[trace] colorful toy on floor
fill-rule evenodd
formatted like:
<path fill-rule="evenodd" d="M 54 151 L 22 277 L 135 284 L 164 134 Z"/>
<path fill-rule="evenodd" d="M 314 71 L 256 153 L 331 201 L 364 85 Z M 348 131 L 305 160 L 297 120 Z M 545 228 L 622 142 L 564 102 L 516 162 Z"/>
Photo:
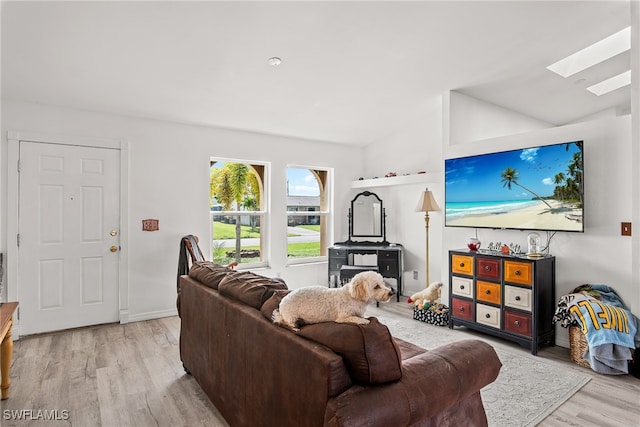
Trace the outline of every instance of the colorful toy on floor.
<path fill-rule="evenodd" d="M 431 305 L 440 298 L 441 294 L 442 282 L 432 282 L 427 288 L 423 290 L 412 295 L 407 301 L 409 303 L 413 303 L 416 307 L 421 305 L 423 306 L 427 303 Z"/>

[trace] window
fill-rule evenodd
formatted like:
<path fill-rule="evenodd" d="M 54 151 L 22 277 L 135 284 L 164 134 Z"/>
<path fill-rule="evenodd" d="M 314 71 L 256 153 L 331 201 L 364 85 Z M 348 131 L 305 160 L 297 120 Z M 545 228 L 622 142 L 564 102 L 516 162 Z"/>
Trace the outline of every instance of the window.
<path fill-rule="evenodd" d="M 327 243 L 331 218 L 329 191 L 329 179 L 330 171 L 320 169 L 291 166 L 287 168 L 287 229 L 288 233 L 287 242 L 287 255 L 289 263 L 308 262 L 316 258 L 325 257 L 327 252 Z"/>
<path fill-rule="evenodd" d="M 264 240 L 266 223 L 265 217 L 266 213 L 265 176 L 266 165 L 245 162 L 216 159 L 212 159 L 210 167 L 210 214 L 212 229 L 212 250 L 211 259 L 215 262 L 224 265 L 234 261 L 240 264 L 250 266 L 266 265 Z"/>

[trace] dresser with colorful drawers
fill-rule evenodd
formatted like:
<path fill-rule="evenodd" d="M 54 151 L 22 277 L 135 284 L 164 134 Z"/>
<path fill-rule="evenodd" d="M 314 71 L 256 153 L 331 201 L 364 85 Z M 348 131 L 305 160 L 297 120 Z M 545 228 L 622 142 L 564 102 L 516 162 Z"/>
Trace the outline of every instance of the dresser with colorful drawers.
<path fill-rule="evenodd" d="M 451 313 L 449 327 L 463 326 L 516 342 L 529 349 L 534 356 L 542 343 L 555 344 L 555 330 L 552 321 L 556 306 L 555 291 L 555 258 L 551 256 L 532 258 L 522 255 L 509 255 L 491 251 L 454 250 L 449 252 L 449 298 Z"/>

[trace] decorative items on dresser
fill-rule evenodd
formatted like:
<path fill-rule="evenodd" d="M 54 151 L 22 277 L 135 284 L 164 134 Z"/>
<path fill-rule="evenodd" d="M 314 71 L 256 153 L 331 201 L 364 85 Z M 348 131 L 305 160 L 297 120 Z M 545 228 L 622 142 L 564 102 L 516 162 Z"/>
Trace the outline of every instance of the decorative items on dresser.
<path fill-rule="evenodd" d="M 555 331 L 552 321 L 555 308 L 555 258 L 551 256 L 538 256 L 533 259 L 525 255 L 513 254 L 491 251 L 471 251 L 462 249 L 449 252 L 449 293 L 451 312 L 449 327 L 463 326 L 513 341 L 529 349 L 533 355 L 537 354 L 537 350 L 542 343 L 555 344 Z"/>

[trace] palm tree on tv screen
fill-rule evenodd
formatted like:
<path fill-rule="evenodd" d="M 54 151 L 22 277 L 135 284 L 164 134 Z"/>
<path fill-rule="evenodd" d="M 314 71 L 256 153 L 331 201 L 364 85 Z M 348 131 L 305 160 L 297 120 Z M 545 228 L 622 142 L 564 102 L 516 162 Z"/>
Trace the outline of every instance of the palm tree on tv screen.
<path fill-rule="evenodd" d="M 556 186 L 554 190 L 554 198 L 575 203 L 577 207 L 582 207 L 582 180 L 583 172 L 582 152 L 578 151 L 573 154 L 572 160 L 568 163 L 566 173 L 557 173 L 554 177 L 554 183 Z M 581 145 L 578 146 L 581 150 Z"/>
<path fill-rule="evenodd" d="M 518 177 L 519 173 L 516 169 L 508 167 L 502 172 L 501 177 L 501 182 L 503 182 L 503 187 L 507 187 L 510 191 L 512 188 L 512 184 L 518 186 L 532 194 L 538 199 L 545 203 L 552 210 L 552 206 L 547 203 L 544 199 L 533 191 L 522 185 L 518 181 Z"/>

